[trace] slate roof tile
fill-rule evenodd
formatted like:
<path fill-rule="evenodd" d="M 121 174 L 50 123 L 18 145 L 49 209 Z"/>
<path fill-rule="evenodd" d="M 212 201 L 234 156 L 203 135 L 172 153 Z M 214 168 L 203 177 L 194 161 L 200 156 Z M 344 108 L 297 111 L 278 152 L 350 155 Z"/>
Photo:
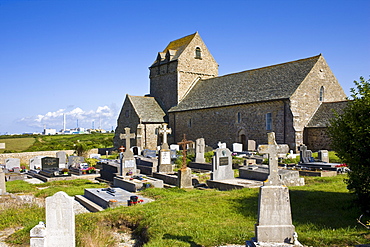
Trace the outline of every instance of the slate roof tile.
<path fill-rule="evenodd" d="M 309 122 L 306 127 L 328 127 L 330 123 L 330 120 L 335 116 L 334 113 L 335 111 L 339 114 L 343 113 L 343 109 L 347 106 L 348 102 L 349 101 L 340 101 L 336 102 L 326 102 L 322 103 L 314 115 Z"/>
<path fill-rule="evenodd" d="M 157 122 L 161 123 L 164 122 L 164 118 L 165 114 L 164 112 L 157 102 L 154 97 L 139 96 L 135 96 L 127 95 L 137 114 L 143 123 L 152 123 Z"/>

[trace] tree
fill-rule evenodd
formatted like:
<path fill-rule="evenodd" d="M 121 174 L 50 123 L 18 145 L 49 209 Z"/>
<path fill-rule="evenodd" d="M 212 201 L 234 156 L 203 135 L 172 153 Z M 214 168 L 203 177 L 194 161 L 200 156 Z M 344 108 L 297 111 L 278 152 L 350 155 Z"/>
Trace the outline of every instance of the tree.
<path fill-rule="evenodd" d="M 332 140 L 332 148 L 336 151 L 338 156 L 347 164 L 350 171 L 346 180 L 348 185 L 348 189 L 356 195 L 356 201 L 364 213 L 370 213 L 370 79 L 366 81 L 363 77 L 360 77 L 360 81 L 354 81 L 356 88 L 351 88 L 351 95 L 352 99 L 350 99 L 342 114 L 336 114 L 329 127 L 329 134 Z"/>

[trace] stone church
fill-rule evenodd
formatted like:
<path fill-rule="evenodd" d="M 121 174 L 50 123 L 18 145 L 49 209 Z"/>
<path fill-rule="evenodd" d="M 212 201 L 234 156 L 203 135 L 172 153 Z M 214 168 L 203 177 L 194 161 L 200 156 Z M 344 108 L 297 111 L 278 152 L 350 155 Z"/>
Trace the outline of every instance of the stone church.
<path fill-rule="evenodd" d="M 333 114 L 332 109 L 341 110 L 346 103 L 346 95 L 321 54 L 316 56 L 280 64 L 239 72 L 218 77 L 218 65 L 214 58 L 197 32 L 169 43 L 163 52 L 159 52 L 153 64 L 149 67 L 150 73 L 150 94 L 145 96 L 135 96 L 127 95 L 118 118 L 114 140 L 115 148 L 125 144 L 119 135 L 124 133 L 124 128 L 129 127 L 132 133 L 136 133 L 136 139 L 132 139 L 131 146 L 154 149 L 161 144 L 161 137 L 158 133 L 158 127 L 165 122 L 172 129 L 172 133 L 169 137 L 169 143 L 175 143 L 180 142 L 184 133 L 191 141 L 203 137 L 209 146 L 216 147 L 218 142 L 225 142 L 230 149 L 234 142 L 242 143 L 245 147 L 248 140 L 255 140 L 257 145 L 267 143 L 267 133 L 272 131 L 276 133 L 276 142 L 287 144 L 295 151 L 299 145 L 305 143 L 311 150 L 329 149 L 330 142 L 326 133 L 326 128 Z"/>

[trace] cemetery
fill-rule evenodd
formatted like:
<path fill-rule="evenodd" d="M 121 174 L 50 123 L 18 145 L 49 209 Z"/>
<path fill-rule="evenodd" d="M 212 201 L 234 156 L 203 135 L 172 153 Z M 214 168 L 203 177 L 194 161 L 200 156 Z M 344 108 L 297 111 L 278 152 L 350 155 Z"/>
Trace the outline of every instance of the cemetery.
<path fill-rule="evenodd" d="M 89 212 L 101 212 L 110 207 L 112 213 L 126 222 L 125 216 L 115 209 L 127 208 L 126 215 L 135 214 L 143 204 L 154 203 L 152 207 L 170 205 L 175 202 L 186 206 L 185 211 L 193 210 L 204 204 L 207 209 L 205 213 L 213 212 L 213 218 L 217 221 L 223 222 L 223 215 L 228 213 L 218 213 L 217 208 L 222 207 L 231 212 L 230 200 L 239 200 L 239 196 L 246 196 L 249 206 L 237 203 L 254 216 L 245 222 L 235 219 L 239 226 L 231 225 L 227 227 L 240 231 L 247 228 L 249 233 L 237 241 L 239 243 L 247 241 L 247 246 L 303 246 L 299 243 L 312 243 L 302 226 L 293 225 L 297 216 L 295 212 L 298 205 L 309 213 L 311 209 L 299 202 L 299 195 L 307 180 L 311 183 L 315 181 L 311 174 L 302 176 L 303 172 L 315 172 L 340 174 L 339 170 L 325 170 L 326 165 L 333 165 L 322 158 L 329 156 L 320 151 L 321 160 L 313 160 L 312 153 L 307 152 L 311 162 L 321 166 L 320 168 L 306 167 L 307 161 L 305 154 L 301 154 L 301 161 L 293 166 L 283 163 L 289 148 L 285 145 L 277 145 L 274 139 L 274 134 L 270 133 L 268 144 L 256 147 L 254 143 L 250 142 L 251 150 L 246 151 L 240 150 L 240 145 L 234 144 L 231 152 L 221 141 L 214 150 L 211 162 L 205 160 L 206 141 L 202 137 L 194 141 L 187 140 L 185 134 L 181 142 L 171 145 L 164 143 L 156 150 L 143 149 L 135 155 L 129 144 L 119 150 L 117 159 L 103 159 L 100 155 L 98 164 L 92 168 L 85 162 L 84 157 L 66 155 L 60 152 L 54 157 L 35 157 L 30 160 L 30 171 L 28 175 L 38 178 L 45 177 L 50 182 L 59 180 L 89 178 L 108 184 L 105 188 L 91 188 L 87 186 L 73 198 L 60 194 L 50 195 L 47 200 L 52 201 L 51 197 L 66 206 L 68 202 L 61 202 L 67 198 L 71 198 Z M 52 228 L 56 218 L 47 213 L 47 217 L 34 225 L 29 234 L 31 246 L 50 246 L 52 245 L 41 245 L 55 240 L 60 241 L 59 237 L 55 237 Z M 160 243 L 164 246 L 172 246 L 166 241 L 176 242 L 175 246 L 187 246 L 185 242 L 169 234 L 160 237 L 154 234 L 150 241 Z M 207 246 L 215 246 L 224 242 L 217 239 L 221 236 L 229 236 L 222 229 L 215 230 L 218 236 L 213 242 L 204 241 L 207 237 L 194 237 L 194 241 Z M 171 208 L 171 219 L 162 214 L 164 224 L 174 226 L 176 217 L 180 217 L 184 210 Z M 65 246 L 72 246 L 80 236 L 71 234 L 77 230 L 70 228 L 62 231 L 71 242 Z M 12 172 L 17 171 L 17 160 L 9 160 L 5 171 Z M 122 137 L 128 141 L 135 138 L 128 128 Z M 162 125 L 161 135 L 168 135 L 171 130 L 166 125 Z M 198 222 L 191 216 L 186 222 L 193 229 L 198 228 L 191 221 Z M 199 171 L 209 175 L 209 179 L 200 182 Z M 140 224 L 151 224 L 149 214 L 147 219 L 140 217 Z M 0 194 L 9 194 L 5 187 L 5 183 L 0 184 Z M 45 211 L 50 213 L 50 205 L 54 207 L 59 203 L 48 203 Z M 53 208 L 60 215 L 68 212 L 66 210 Z M 183 197 L 179 190 L 185 189 L 187 197 Z M 76 220 L 81 221 L 85 216 L 76 215 Z M 0 179 L 7 174 L 0 171 Z M 333 181 L 338 181 L 342 175 L 338 175 Z M 207 217 L 197 211 L 198 217 Z M 174 160 L 182 160 L 177 166 Z M 209 205 L 209 201 L 215 204 L 215 208 Z M 198 197 L 202 198 L 202 204 L 199 204 Z M 193 161 L 189 161 L 188 150 Z M 88 173 L 92 170 L 97 173 Z M 113 229 L 104 229 L 109 232 Z M 227 196 L 223 199 L 220 195 Z M 334 196 L 331 200 L 336 201 Z"/>

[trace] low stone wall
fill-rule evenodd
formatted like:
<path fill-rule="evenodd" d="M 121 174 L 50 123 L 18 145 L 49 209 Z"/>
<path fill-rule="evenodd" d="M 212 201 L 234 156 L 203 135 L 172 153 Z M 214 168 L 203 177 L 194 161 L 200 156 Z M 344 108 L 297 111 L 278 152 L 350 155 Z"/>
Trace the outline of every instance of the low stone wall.
<path fill-rule="evenodd" d="M 0 164 L 5 164 L 5 160 L 9 158 L 16 158 L 20 159 L 20 163 L 27 164 L 29 164 L 29 160 L 34 157 L 37 156 L 41 156 L 56 157 L 56 153 L 60 151 L 62 151 L 66 152 L 67 155 L 71 155 L 76 151 L 72 150 L 60 150 L 56 151 L 44 151 L 32 152 L 12 153 L 4 153 L 0 154 Z M 89 151 L 89 154 L 96 154 L 98 153 L 98 149 L 93 149 Z"/>

